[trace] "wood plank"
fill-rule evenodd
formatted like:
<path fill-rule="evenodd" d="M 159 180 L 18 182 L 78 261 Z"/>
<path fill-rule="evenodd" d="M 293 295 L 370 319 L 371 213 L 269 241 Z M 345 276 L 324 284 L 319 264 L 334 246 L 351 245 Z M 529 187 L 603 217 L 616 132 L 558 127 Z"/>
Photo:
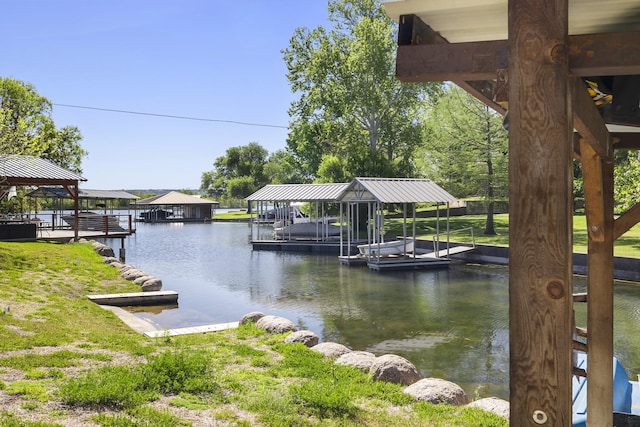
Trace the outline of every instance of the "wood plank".
<path fill-rule="evenodd" d="M 602 117 L 589 94 L 586 86 L 581 79 L 574 78 L 572 82 L 572 97 L 573 119 L 574 126 L 584 140 L 589 143 L 595 152 L 605 161 L 613 161 L 613 147 L 612 140 L 605 123 Z"/>
<path fill-rule="evenodd" d="M 398 46 L 410 45 L 414 46 L 421 45 L 448 44 L 449 42 L 436 32 L 416 15 L 402 15 L 400 19 L 398 38 Z M 443 80 L 451 81 L 496 111 L 504 115 L 507 109 L 502 105 L 494 101 L 495 84 L 491 81 L 484 81 L 477 79 L 473 81 L 467 81 L 450 77 Z M 401 61 L 400 56 L 397 54 L 396 68 Z"/>
<path fill-rule="evenodd" d="M 612 376 L 613 366 L 613 256 L 613 163 L 601 162 L 602 203 L 604 209 L 603 240 L 590 239 L 588 245 L 588 259 L 587 292 L 589 296 L 587 304 L 587 326 L 589 351 L 587 355 L 588 365 L 587 418 L 589 426 L 612 427 L 613 400 L 613 380 Z M 585 182 L 585 195 L 587 192 L 587 182 Z"/>
<path fill-rule="evenodd" d="M 401 81 L 410 82 L 458 80 L 491 80 L 496 78 L 497 69 L 507 69 L 507 43 L 505 39 L 500 41 L 476 42 L 449 44 L 406 46 L 399 46 L 397 51 L 398 59 L 396 66 L 396 75 Z"/>
<path fill-rule="evenodd" d="M 409 44 L 399 43 L 397 54 L 396 70 L 398 78 L 403 81 L 415 82 L 452 80 L 457 81 L 461 80 L 474 81 L 496 79 L 497 69 L 508 69 L 507 40 L 455 43 L 451 44 L 434 31 L 429 32 L 430 27 L 416 16 L 412 22 L 412 28 L 421 35 L 414 36 Z M 623 32 L 569 36 L 569 67 L 572 75 L 582 77 L 628 75 L 640 75 L 640 51 L 637 47 L 637 42 L 640 38 L 640 32 Z"/>
<path fill-rule="evenodd" d="M 640 74 L 640 49 L 638 49 L 638 40 L 640 40 L 640 31 L 625 32 L 577 35 L 570 37 L 569 52 L 570 69 L 572 74 L 576 76 L 600 76 L 633 75 Z"/>
<path fill-rule="evenodd" d="M 585 140 L 581 138 L 580 147 L 584 188 L 586 217 L 587 223 L 587 231 L 589 240 L 601 242 L 605 240 L 605 209 L 603 187 L 603 181 L 601 159 L 592 146 Z"/>
<path fill-rule="evenodd" d="M 510 206 L 509 273 L 510 363 L 510 424 L 514 426 L 544 425 L 549 426 L 566 426 L 572 423 L 572 340 L 573 334 L 572 289 L 572 124 L 568 103 L 568 58 L 566 53 L 568 10 L 567 0 L 510 0 L 508 4 L 509 61 L 509 167 L 510 181 L 509 196 Z"/>
<path fill-rule="evenodd" d="M 625 212 L 621 215 L 614 221 L 613 238 L 615 240 L 619 238 L 631 228 L 640 222 L 640 203 L 636 203 L 632 208 Z"/>

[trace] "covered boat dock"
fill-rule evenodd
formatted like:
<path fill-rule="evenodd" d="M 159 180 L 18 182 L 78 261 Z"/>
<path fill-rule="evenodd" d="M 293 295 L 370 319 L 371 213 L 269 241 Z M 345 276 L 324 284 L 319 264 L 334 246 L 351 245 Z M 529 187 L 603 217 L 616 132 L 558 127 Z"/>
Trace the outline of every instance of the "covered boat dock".
<path fill-rule="evenodd" d="M 219 203 L 217 201 L 209 200 L 175 191 L 171 191 L 166 193 L 143 199 L 136 201 L 136 210 L 142 210 L 138 214 L 137 220 L 141 222 L 156 223 L 180 222 L 183 223 L 191 222 L 204 223 L 211 223 L 214 209 Z"/>
<path fill-rule="evenodd" d="M 346 246 L 341 237 L 342 232 L 338 198 L 349 183 L 326 183 L 324 184 L 289 184 L 267 185 L 246 198 L 251 208 L 251 242 L 254 250 L 272 250 L 339 254 L 343 252 L 354 252 L 357 248 Z M 307 213 L 302 212 L 300 208 L 302 204 L 306 205 Z"/>
<path fill-rule="evenodd" d="M 347 246 L 351 245 L 353 239 L 359 240 L 354 230 L 366 229 L 366 242 L 357 244 L 358 254 L 340 254 L 339 259 L 342 264 L 357 265 L 365 264 L 373 270 L 392 270 L 443 267 L 448 266 L 451 261 L 450 254 L 473 250 L 474 246 L 471 229 L 469 241 L 452 247 L 449 240 L 450 233 L 448 220 L 450 204 L 458 202 L 456 198 L 429 179 L 392 178 L 355 178 L 340 195 L 341 211 L 346 211 L 347 235 Z M 430 241 L 417 239 L 416 220 L 416 207 L 417 203 L 432 203 L 436 205 L 437 227 Z M 384 212 L 395 206 L 402 206 L 402 235 L 387 236 Z M 440 228 L 440 204 L 446 207 L 446 219 L 444 229 Z M 411 230 L 408 226 L 408 214 L 411 214 Z M 366 211 L 366 218 L 359 217 Z"/>

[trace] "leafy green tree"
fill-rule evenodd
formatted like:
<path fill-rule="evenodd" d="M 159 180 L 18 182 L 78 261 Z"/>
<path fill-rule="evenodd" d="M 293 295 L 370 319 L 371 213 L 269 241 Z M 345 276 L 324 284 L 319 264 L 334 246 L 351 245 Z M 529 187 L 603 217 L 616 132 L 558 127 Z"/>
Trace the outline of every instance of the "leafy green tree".
<path fill-rule="evenodd" d="M 300 96 L 290 107 L 291 127 L 287 142 L 288 147 L 312 175 L 317 175 L 324 155 L 338 156 L 346 161 L 346 178 L 357 176 L 411 176 L 416 172 L 412 158 L 417 148 L 422 142 L 419 118 L 428 98 L 439 93 L 441 84 L 409 84 L 400 82 L 395 76 L 396 27 L 383 11 L 379 0 L 329 0 L 329 20 L 332 24 L 331 31 L 320 26 L 314 29 L 298 28 L 284 53 L 291 90 Z"/>
<path fill-rule="evenodd" d="M 44 158 L 64 168 L 77 173 L 82 173 L 81 164 L 82 158 L 88 154 L 78 143 L 83 139 L 78 127 L 68 126 L 58 129 L 51 117 L 52 105 L 48 99 L 38 94 L 34 86 L 28 83 L 13 79 L 0 77 L 0 154 L 23 154 L 36 156 Z"/>
<path fill-rule="evenodd" d="M 640 199 L 640 188 L 637 183 L 640 182 L 640 167 L 639 152 L 635 150 L 616 152 L 616 162 L 614 167 L 615 171 L 614 191 L 615 209 L 616 213 L 622 213 L 634 206 Z"/>
<path fill-rule="evenodd" d="M 214 163 L 214 170 L 202 173 L 201 190 L 210 196 L 223 199 L 238 199 L 246 197 L 268 183 L 263 169 L 267 161 L 268 151 L 258 143 L 252 142 L 245 146 L 232 147 L 226 150 L 226 155 L 218 157 Z"/>
<path fill-rule="evenodd" d="M 322 161 L 318 169 L 317 182 L 322 183 L 340 183 L 349 181 L 348 177 L 346 161 L 342 158 L 335 155 L 324 155 Z"/>
<path fill-rule="evenodd" d="M 264 173 L 268 183 L 275 184 L 306 183 L 310 182 L 309 176 L 305 173 L 304 168 L 301 167 L 291 153 L 284 150 L 278 150 L 270 155 L 264 167 Z"/>
<path fill-rule="evenodd" d="M 427 175 L 457 197 L 481 197 L 487 204 L 487 217 L 484 233 L 488 235 L 496 234 L 493 221 L 494 204 L 496 200 L 505 198 L 508 190 L 508 136 L 502 125 L 502 117 L 483 103 L 456 86 L 450 86 L 446 93 L 428 113 L 426 121 L 426 146 L 422 166 Z"/>

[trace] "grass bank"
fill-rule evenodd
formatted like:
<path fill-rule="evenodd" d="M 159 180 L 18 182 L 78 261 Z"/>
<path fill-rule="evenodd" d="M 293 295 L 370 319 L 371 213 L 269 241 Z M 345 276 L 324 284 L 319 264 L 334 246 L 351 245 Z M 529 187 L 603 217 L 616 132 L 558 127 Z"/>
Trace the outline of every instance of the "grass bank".
<path fill-rule="evenodd" d="M 338 366 L 300 344 L 283 344 L 284 335 L 270 335 L 250 325 L 224 332 L 152 339 L 134 333 L 109 311 L 103 309 L 86 299 L 85 294 L 135 291 L 138 287 L 120 278 L 116 269 L 103 263 L 90 244 L 0 243 L 0 425 L 35 427 L 66 426 L 360 426 L 507 426 L 506 420 L 478 409 L 416 402 L 402 391 L 400 386 L 375 381 L 355 368 Z"/>

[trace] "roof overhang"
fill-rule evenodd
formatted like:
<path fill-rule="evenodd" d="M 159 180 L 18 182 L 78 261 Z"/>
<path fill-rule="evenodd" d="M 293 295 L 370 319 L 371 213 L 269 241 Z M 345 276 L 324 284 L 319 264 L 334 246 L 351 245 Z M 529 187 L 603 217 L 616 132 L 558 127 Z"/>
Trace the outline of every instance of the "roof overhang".
<path fill-rule="evenodd" d="M 429 0 L 387 0 L 384 4 L 387 14 L 399 23 L 396 75 L 400 80 L 409 82 L 452 81 L 504 115 L 508 108 L 508 89 L 507 0 Z M 637 45 L 640 38 L 640 2 L 624 0 L 610 0 L 606 2 L 591 0 L 571 0 L 569 4 L 569 33 L 568 48 L 570 73 L 576 77 L 576 87 L 587 86 L 582 80 L 594 81 L 604 93 L 612 95 L 613 101 L 596 109 L 604 123 L 599 130 L 589 116 L 594 114 L 587 105 L 579 114 L 583 114 L 583 125 L 589 128 L 577 129 L 582 134 L 608 132 L 603 126 L 618 125 L 611 132 L 611 140 L 615 148 L 640 149 L 640 132 L 631 128 L 640 127 L 640 50 Z M 612 155 L 603 146 L 601 154 Z"/>

